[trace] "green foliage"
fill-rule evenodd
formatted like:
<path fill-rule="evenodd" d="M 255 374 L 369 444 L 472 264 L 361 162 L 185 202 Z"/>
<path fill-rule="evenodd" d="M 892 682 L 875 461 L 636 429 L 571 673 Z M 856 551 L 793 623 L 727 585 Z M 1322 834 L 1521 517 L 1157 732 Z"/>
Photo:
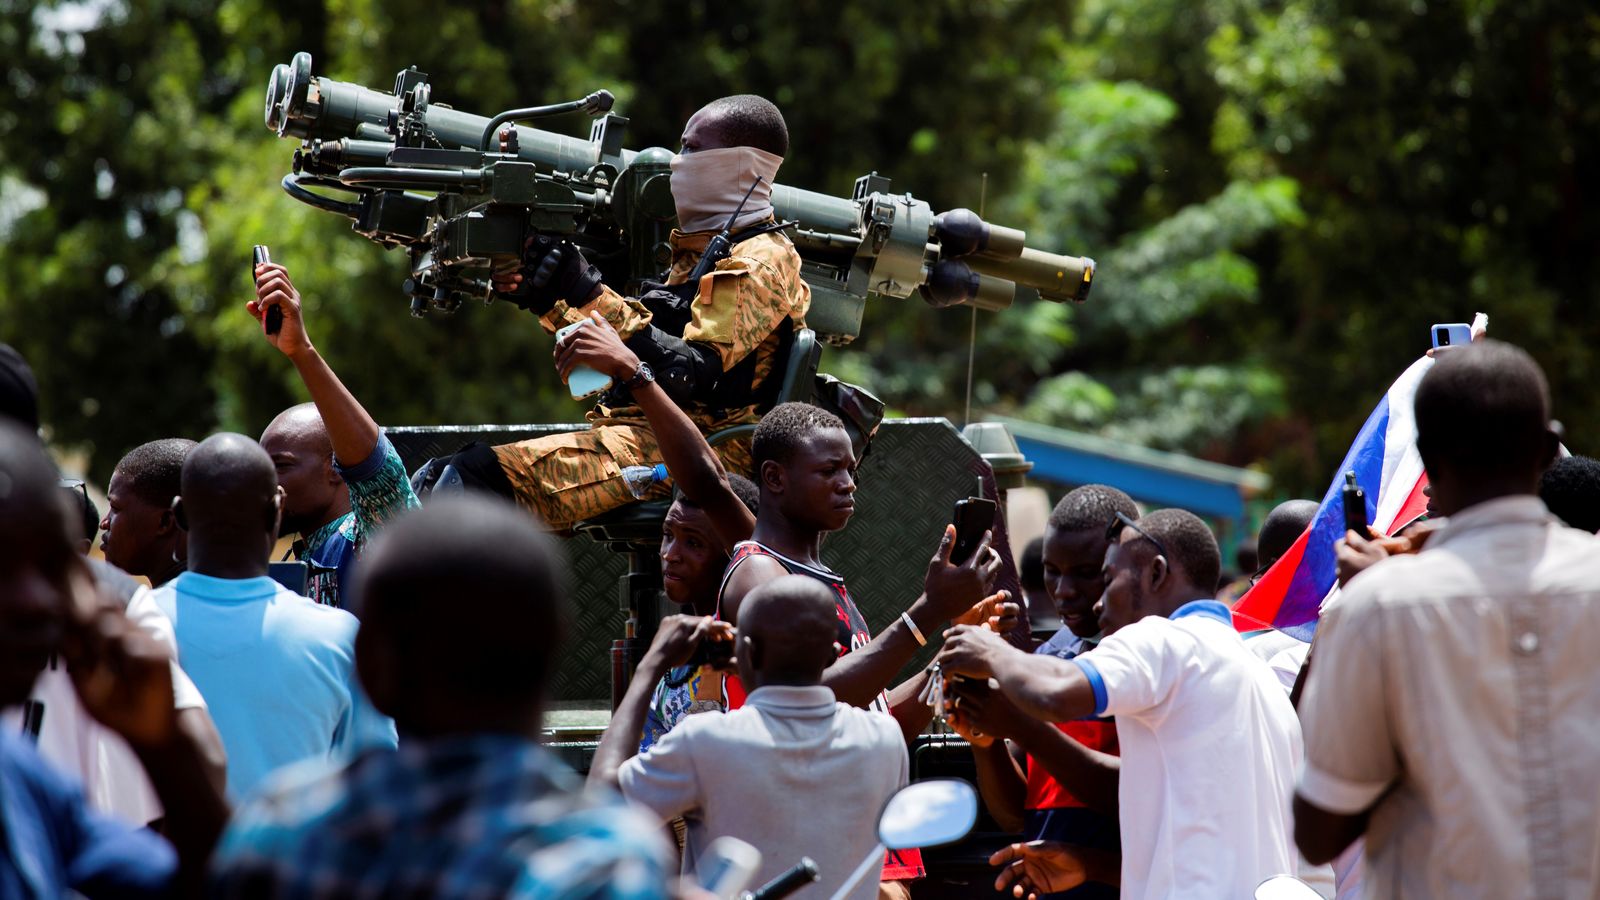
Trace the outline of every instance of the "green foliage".
<path fill-rule="evenodd" d="M 16 344 L 37 366 L 53 439 L 88 451 L 101 476 L 128 446 L 156 437 L 228 428 L 256 434 L 274 412 L 301 396 L 295 377 L 244 315 L 249 245 L 267 242 L 306 295 L 314 339 L 380 421 L 396 424 L 575 419 L 581 410 L 562 394 L 536 323 L 505 305 L 414 321 L 399 288 L 406 265 L 278 190 L 293 148 L 261 127 L 260 95 L 271 66 L 306 48 L 320 73 L 384 88 L 406 64 L 431 73 L 435 100 L 483 113 L 610 88 L 630 119 L 629 146 L 675 146 L 683 121 L 703 102 L 728 92 L 761 92 L 784 107 L 794 143 L 782 181 L 837 194 L 874 169 L 941 209 L 966 205 L 1029 231 L 1033 244 L 1100 260 L 1093 296 L 1082 309 L 1035 302 L 977 316 L 973 404 L 1238 464 L 1264 463 L 1293 492 L 1317 490 L 1385 385 L 1421 351 L 1428 323 L 1491 313 L 1491 334 L 1529 346 L 1550 373 L 1557 408 L 1581 451 L 1600 408 L 1592 343 L 1600 317 L 1594 162 L 1600 132 L 1600 16 L 1578 4 L 1291 0 L 1031 0 L 754 4 L 486 0 L 461 4 L 363 0 L 82 0 L 31 4 L 0 0 L 0 37 L 8 89 L 0 98 L 0 339 Z M 827 354 L 828 369 L 871 386 L 900 411 L 963 417 L 973 314 L 910 301 L 874 303 L 856 346 Z"/>

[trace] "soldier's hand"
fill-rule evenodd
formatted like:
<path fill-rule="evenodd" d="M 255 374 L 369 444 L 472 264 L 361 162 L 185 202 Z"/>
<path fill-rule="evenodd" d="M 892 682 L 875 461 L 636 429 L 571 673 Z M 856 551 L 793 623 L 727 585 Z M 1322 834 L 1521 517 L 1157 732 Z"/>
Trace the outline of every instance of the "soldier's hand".
<path fill-rule="evenodd" d="M 263 337 L 278 350 L 293 359 L 314 349 L 304 326 L 301 298 L 291 282 L 287 270 L 279 264 L 269 263 L 255 267 L 256 299 L 246 303 L 246 310 L 260 323 Z M 281 312 L 282 322 L 276 334 L 267 332 L 267 312 L 274 307 Z"/>
<path fill-rule="evenodd" d="M 555 366 L 564 383 L 575 366 L 584 365 L 610 377 L 619 384 L 631 378 L 640 366 L 639 358 L 623 341 L 611 324 L 598 312 L 592 312 L 589 321 L 583 327 L 575 329 L 554 346 Z"/>
<path fill-rule="evenodd" d="M 549 312 L 557 300 L 564 300 L 571 306 L 581 306 L 592 300 L 600 292 L 601 280 L 598 270 L 588 263 L 578 248 L 570 242 L 535 234 L 527 240 L 519 267 L 494 272 L 490 280 L 497 295 L 539 315 Z"/>

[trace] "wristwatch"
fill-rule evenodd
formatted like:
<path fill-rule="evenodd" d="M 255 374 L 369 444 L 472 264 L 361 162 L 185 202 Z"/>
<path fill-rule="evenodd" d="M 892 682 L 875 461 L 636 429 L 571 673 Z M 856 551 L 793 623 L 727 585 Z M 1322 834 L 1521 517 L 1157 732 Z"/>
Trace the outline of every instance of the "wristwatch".
<path fill-rule="evenodd" d="M 623 387 L 631 391 L 637 389 L 648 383 L 656 381 L 653 372 L 647 363 L 641 362 L 634 374 L 624 383 Z"/>

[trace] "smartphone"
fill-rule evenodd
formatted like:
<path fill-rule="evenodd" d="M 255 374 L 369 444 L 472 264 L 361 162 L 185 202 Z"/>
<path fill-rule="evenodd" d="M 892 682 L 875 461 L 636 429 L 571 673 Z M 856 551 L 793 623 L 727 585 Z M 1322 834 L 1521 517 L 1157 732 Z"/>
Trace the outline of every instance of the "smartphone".
<path fill-rule="evenodd" d="M 1432 344 L 1433 348 L 1453 346 L 1464 346 L 1470 344 L 1472 339 L 1470 325 L 1462 323 L 1436 324 L 1431 326 Z"/>
<path fill-rule="evenodd" d="M 281 308 L 276 304 L 267 309 L 264 321 L 265 332 L 270 335 L 276 335 L 281 329 L 283 317 Z M 252 283 L 253 285 L 257 267 L 271 263 L 269 249 L 264 245 L 253 245 L 253 262 L 251 272 Z"/>
<path fill-rule="evenodd" d="M 692 654 L 688 664 L 691 668 L 698 668 L 702 666 L 710 666 L 714 668 L 724 667 L 731 662 L 734 654 L 735 644 L 733 640 L 711 640 L 707 639 L 701 641 Z"/>
<path fill-rule="evenodd" d="M 731 900 L 744 891 L 761 865 L 761 853 L 749 843 L 734 837 L 725 835 L 716 839 L 697 860 L 695 878 L 700 887 L 721 900 Z"/>
<path fill-rule="evenodd" d="M 587 366 L 580 365 L 573 368 L 569 374 L 567 383 L 573 399 L 581 399 L 598 394 L 611 386 L 613 379 Z M 586 318 L 559 329 L 555 334 L 555 338 L 558 343 L 575 330 L 589 324 L 592 320 Z"/>
<path fill-rule="evenodd" d="M 997 508 L 995 501 L 977 497 L 970 497 L 956 501 L 952 520 L 956 528 L 956 541 L 951 551 L 950 562 L 957 565 L 963 564 L 972 556 L 981 542 L 985 533 L 993 527 Z"/>
<path fill-rule="evenodd" d="M 1342 490 L 1343 519 L 1346 531 L 1353 531 L 1365 538 L 1370 537 L 1366 513 L 1366 500 L 1364 491 L 1357 482 L 1355 472 L 1351 470 L 1345 473 L 1345 485 Z"/>

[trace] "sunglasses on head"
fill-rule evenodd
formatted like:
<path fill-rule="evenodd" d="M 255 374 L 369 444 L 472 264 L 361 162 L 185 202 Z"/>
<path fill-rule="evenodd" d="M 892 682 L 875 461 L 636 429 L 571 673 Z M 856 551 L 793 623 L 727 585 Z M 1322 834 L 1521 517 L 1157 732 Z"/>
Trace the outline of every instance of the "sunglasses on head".
<path fill-rule="evenodd" d="M 74 479 L 62 478 L 59 482 L 59 486 L 64 489 L 70 491 L 76 491 L 80 493 L 85 501 L 89 500 L 86 483 L 80 479 Z"/>
<path fill-rule="evenodd" d="M 1124 527 L 1133 529 L 1138 535 L 1151 542 L 1162 556 L 1171 558 L 1162 543 L 1139 526 L 1136 521 L 1123 513 L 1117 512 L 1112 520 L 1108 523 L 1105 535 L 1108 542 L 1113 543 L 1119 543 L 1121 532 Z"/>

